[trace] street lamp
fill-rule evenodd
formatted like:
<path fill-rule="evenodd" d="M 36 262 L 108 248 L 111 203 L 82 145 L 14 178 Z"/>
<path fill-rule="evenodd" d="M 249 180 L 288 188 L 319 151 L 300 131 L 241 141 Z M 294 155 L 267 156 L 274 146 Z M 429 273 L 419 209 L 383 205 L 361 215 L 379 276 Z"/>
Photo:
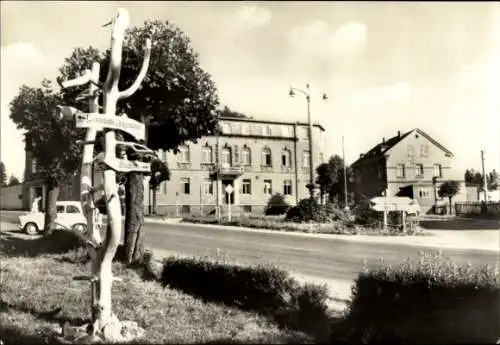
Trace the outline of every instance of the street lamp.
<path fill-rule="evenodd" d="M 290 86 L 289 93 L 290 98 L 296 96 L 296 92 L 300 92 L 306 97 L 307 105 L 308 132 L 309 146 L 309 184 L 306 186 L 309 190 L 311 200 L 314 196 L 314 178 L 313 155 L 312 130 L 312 126 L 310 110 L 310 104 L 311 100 L 310 93 L 310 86 L 307 82 L 306 87 L 306 91 Z M 326 101 L 329 97 L 323 92 L 322 99 Z"/>

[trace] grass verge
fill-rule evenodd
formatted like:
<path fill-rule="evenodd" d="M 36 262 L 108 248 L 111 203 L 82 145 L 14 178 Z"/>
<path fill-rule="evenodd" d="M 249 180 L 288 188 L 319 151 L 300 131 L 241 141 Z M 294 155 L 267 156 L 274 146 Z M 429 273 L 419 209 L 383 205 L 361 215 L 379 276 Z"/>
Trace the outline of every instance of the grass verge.
<path fill-rule="evenodd" d="M 11 233 L 3 232 L 0 236 L 0 271 L 2 283 L 0 290 L 0 338 L 5 344 L 50 343 L 62 324 L 67 322 L 73 325 L 80 325 L 88 321 L 90 292 L 88 284 L 72 281 L 72 276 L 88 274 L 88 260 L 85 250 L 75 245 L 71 235 L 62 231 L 55 231 L 53 238 L 28 239 Z M 113 299 L 113 308 L 119 319 L 136 321 L 146 330 L 145 337 L 141 342 L 153 343 L 310 343 L 311 337 L 301 332 L 285 330 L 259 313 L 199 299 L 175 289 L 163 287 L 155 281 L 144 281 L 139 272 L 114 262 L 113 273 L 124 281 L 114 284 Z M 64 252 L 63 246 L 69 246 L 71 250 Z M 57 242 L 56 248 L 51 247 Z"/>
<path fill-rule="evenodd" d="M 237 226 L 251 228 L 293 232 L 331 234 L 344 235 L 359 235 L 382 236 L 431 236 L 421 228 L 414 230 L 409 229 L 405 232 L 390 228 L 387 230 L 356 225 L 348 225 L 342 221 L 332 221 L 325 223 L 310 222 L 299 223 L 284 220 L 284 216 L 233 216 L 230 222 L 227 218 L 223 218 L 219 221 L 215 216 L 190 216 L 182 218 L 182 222 L 201 224 L 215 224 L 229 226 Z"/>

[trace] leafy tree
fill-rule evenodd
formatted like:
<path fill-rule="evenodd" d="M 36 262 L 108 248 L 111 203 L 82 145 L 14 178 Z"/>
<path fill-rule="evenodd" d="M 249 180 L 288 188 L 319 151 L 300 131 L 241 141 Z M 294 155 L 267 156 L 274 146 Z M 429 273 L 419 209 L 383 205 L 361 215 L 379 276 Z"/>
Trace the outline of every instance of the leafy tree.
<path fill-rule="evenodd" d="M 20 182 L 18 178 L 13 175 L 11 175 L 9 179 L 9 184 L 8 184 L 9 186 L 19 184 Z"/>
<path fill-rule="evenodd" d="M 265 209 L 265 215 L 281 215 L 286 213 L 290 206 L 286 201 L 283 195 L 279 193 L 275 193 L 277 194 L 272 195 L 268 201 L 267 205 Z"/>
<path fill-rule="evenodd" d="M 467 169 L 465 173 L 464 179 L 466 184 L 467 185 L 478 186 L 482 186 L 483 184 L 483 177 L 481 173 L 477 172 L 473 169 Z"/>
<path fill-rule="evenodd" d="M 0 186 L 5 186 L 7 183 L 7 176 L 5 166 L 3 162 L 0 162 Z"/>
<path fill-rule="evenodd" d="M 129 30 L 124 41 L 122 66 L 119 89 L 127 89 L 135 80 L 141 67 L 144 51 L 143 46 L 146 38 L 151 37 L 153 42 L 149 67 L 145 78 L 138 91 L 133 95 L 117 104 L 117 112 L 126 114 L 130 117 L 147 124 L 147 146 L 154 150 L 177 151 L 178 147 L 189 140 L 194 142 L 203 136 L 213 133 L 217 130 L 218 114 L 216 110 L 218 103 L 216 88 L 209 74 L 202 70 L 199 64 L 198 54 L 193 50 L 189 37 L 178 28 L 167 21 L 147 20 L 142 27 L 134 27 Z M 132 262 L 140 259 L 144 251 L 144 237 L 142 229 L 143 219 L 144 192 L 143 183 L 144 173 L 129 173 L 126 179 L 125 244 L 125 261 Z M 110 53 L 109 49 L 103 55 L 93 48 L 76 49 L 60 70 L 63 78 L 74 77 L 90 67 L 93 62 L 101 62 L 101 81 L 105 80 Z M 65 90 L 64 100 L 73 104 L 77 93 L 83 90 Z M 125 140 L 132 140 L 125 133 Z M 169 169 L 165 166 L 162 170 Z"/>
<path fill-rule="evenodd" d="M 227 106 L 223 106 L 225 107 L 221 110 L 218 110 L 219 116 L 223 117 L 238 118 L 249 118 L 249 117 L 241 113 L 232 110 Z"/>
<path fill-rule="evenodd" d="M 43 80 L 41 86 L 37 88 L 22 86 L 17 95 L 10 104 L 10 117 L 19 129 L 28 131 L 27 144 L 37 162 L 37 174 L 44 182 L 47 187 L 48 193 L 45 203 L 45 228 L 46 234 L 50 234 L 55 227 L 56 205 L 60 184 L 75 173 L 80 166 L 81 148 L 76 142 L 83 137 L 83 131 L 70 123 L 59 123 L 54 120 L 53 114 L 57 105 L 61 104 L 61 95 L 54 91 L 50 81 Z"/>
<path fill-rule="evenodd" d="M 170 172 L 166 163 L 158 159 L 151 163 L 151 176 L 149 182 L 149 187 L 153 194 L 153 212 L 156 212 L 156 194 L 157 190 L 162 182 L 170 179 Z"/>
<path fill-rule="evenodd" d="M 458 181 L 450 180 L 448 180 L 443 182 L 439 188 L 438 193 L 439 196 L 443 198 L 448 198 L 449 200 L 450 214 L 452 213 L 452 198 L 458 193 L 460 189 L 460 185 Z"/>
<path fill-rule="evenodd" d="M 329 161 L 318 166 L 316 170 L 317 174 L 316 182 L 320 187 L 321 200 L 323 201 L 324 195 L 327 194 L 330 202 L 334 202 L 335 199 L 339 200 L 340 198 L 344 196 L 344 162 L 342 158 L 336 154 L 330 157 Z M 348 191 L 350 186 L 352 183 L 352 170 L 347 167 L 347 177 Z"/>
<path fill-rule="evenodd" d="M 490 172 L 487 176 L 487 184 L 488 190 L 496 190 L 498 189 L 499 179 L 498 175 L 495 169 L 494 170 Z"/>

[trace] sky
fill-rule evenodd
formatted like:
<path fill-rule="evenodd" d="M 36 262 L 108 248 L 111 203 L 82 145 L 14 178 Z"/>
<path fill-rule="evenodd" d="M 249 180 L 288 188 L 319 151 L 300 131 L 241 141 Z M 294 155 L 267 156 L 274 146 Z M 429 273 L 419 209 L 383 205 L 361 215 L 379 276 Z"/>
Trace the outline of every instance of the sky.
<path fill-rule="evenodd" d="M 480 151 L 484 149 L 486 170 L 500 170 L 500 13 L 499 2 L 199 2 L 156 2 L 1 1 L 1 158 L 9 173 L 21 178 L 24 170 L 24 146 L 21 133 L 9 118 L 9 104 L 22 84 L 37 87 L 43 78 L 55 80 L 59 68 L 75 48 L 93 46 L 103 50 L 110 44 L 110 27 L 103 27 L 122 6 L 129 11 L 132 26 L 138 26 L 148 19 L 168 20 L 190 36 L 194 50 L 199 53 L 201 67 L 211 75 L 218 89 L 220 103 L 256 119 L 299 121 L 307 121 L 306 102 L 303 97 L 289 98 L 289 86 L 305 89 L 307 83 L 311 84 L 311 117 L 325 127 L 325 156 L 342 153 L 342 136 L 345 136 L 345 155 L 348 165 L 384 138 L 419 127 L 455 154 L 453 169 L 464 171 L 468 168 L 481 169 Z M 327 93 L 328 101 L 322 100 L 323 91 Z"/>

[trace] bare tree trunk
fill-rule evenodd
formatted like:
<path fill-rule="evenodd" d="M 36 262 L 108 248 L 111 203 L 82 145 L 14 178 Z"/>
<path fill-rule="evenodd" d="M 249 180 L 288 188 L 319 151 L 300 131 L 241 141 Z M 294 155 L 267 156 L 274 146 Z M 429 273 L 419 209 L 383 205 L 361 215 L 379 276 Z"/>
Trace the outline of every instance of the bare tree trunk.
<path fill-rule="evenodd" d="M 134 172 L 129 174 L 127 181 L 125 202 L 126 206 L 125 217 L 125 260 L 128 264 L 139 261 L 142 257 L 144 252 L 144 240 L 143 229 L 144 211 L 143 207 L 144 203 L 144 197 L 143 174 L 141 173 Z"/>
<path fill-rule="evenodd" d="M 55 185 L 49 182 L 47 196 L 45 200 L 45 205 L 44 228 L 44 235 L 50 235 L 53 231 L 55 229 L 56 225 L 55 221 L 57 216 L 56 207 L 56 203 L 58 198 L 59 190 L 59 185 Z"/>
<path fill-rule="evenodd" d="M 155 186 L 156 187 L 152 189 L 153 199 L 152 203 L 153 203 L 152 215 L 157 213 L 157 187 Z"/>

